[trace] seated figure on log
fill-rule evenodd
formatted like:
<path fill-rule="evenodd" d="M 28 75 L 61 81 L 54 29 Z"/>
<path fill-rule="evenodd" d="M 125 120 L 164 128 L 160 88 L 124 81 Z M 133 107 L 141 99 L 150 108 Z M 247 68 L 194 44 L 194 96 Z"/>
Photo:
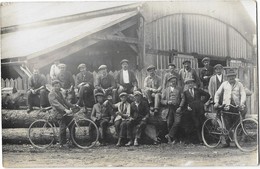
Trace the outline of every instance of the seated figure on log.
<path fill-rule="evenodd" d="M 113 110 L 111 106 L 107 105 L 104 104 L 104 93 L 100 92 L 99 92 L 95 94 L 95 95 L 97 102 L 93 107 L 91 115 L 91 118 L 100 129 L 100 135 L 99 139 L 100 145 L 106 145 L 107 141 L 107 132 L 109 125 L 113 123 L 113 115 L 112 117 Z M 90 123 L 90 129 L 89 129 L 91 134 L 92 136 L 93 130 L 94 125 L 93 127 Z"/>
<path fill-rule="evenodd" d="M 78 68 L 80 71 L 76 76 L 76 87 L 78 88 L 79 92 L 79 99 L 76 104 L 81 107 L 82 107 L 84 103 L 84 106 L 88 107 L 92 107 L 94 104 L 94 98 L 93 94 L 94 88 L 94 81 L 93 74 L 86 70 L 86 65 L 84 64 L 80 64 L 78 67 Z"/>
<path fill-rule="evenodd" d="M 28 108 L 27 113 L 31 112 L 33 110 L 33 106 L 36 105 L 41 107 L 41 108 L 49 106 L 48 97 L 48 93 L 45 86 L 46 84 L 46 78 L 41 74 L 39 74 L 39 69 L 34 67 L 33 74 L 29 79 L 29 88 L 30 88 L 27 93 L 28 95 Z M 39 101 L 40 103 L 40 104 L 34 102 Z M 40 101 L 38 100 L 40 99 Z M 39 96 L 39 99 L 38 98 Z"/>
<path fill-rule="evenodd" d="M 160 104 L 161 90 L 162 89 L 161 84 L 162 86 L 161 82 L 162 82 L 160 77 L 155 74 L 155 66 L 151 65 L 147 68 L 147 70 L 149 74 L 145 79 L 144 82 L 144 92 L 148 100 L 150 107 L 154 107 L 151 109 L 154 110 L 155 115 L 157 112 L 158 114 Z"/>
<path fill-rule="evenodd" d="M 181 88 L 177 86 L 177 77 L 174 75 L 170 75 L 172 76 L 168 76 L 168 83 L 169 83 L 167 88 L 163 90 L 162 95 L 162 99 L 161 101 L 162 105 L 168 106 L 167 107 L 168 109 L 167 120 L 168 134 L 165 136 L 169 143 L 175 144 L 176 142 L 176 134 L 179 128 L 182 116 L 182 110 L 184 107 L 184 102 L 185 102 L 183 94 Z"/>
<path fill-rule="evenodd" d="M 98 68 L 100 75 L 97 76 L 96 85 L 95 84 L 94 94 L 98 93 L 96 92 L 100 92 L 104 93 L 105 98 L 113 97 L 112 98 L 112 103 L 115 103 L 116 91 L 116 83 L 114 77 L 107 72 L 107 67 L 106 65 L 102 65 Z"/>

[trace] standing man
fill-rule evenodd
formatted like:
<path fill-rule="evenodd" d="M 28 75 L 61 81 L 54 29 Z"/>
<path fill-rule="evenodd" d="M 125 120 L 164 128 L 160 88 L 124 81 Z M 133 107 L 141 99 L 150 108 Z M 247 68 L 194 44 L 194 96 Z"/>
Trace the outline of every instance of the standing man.
<path fill-rule="evenodd" d="M 33 109 L 33 108 L 35 97 L 38 97 L 39 95 L 40 100 L 40 104 L 39 104 L 41 108 L 46 107 L 49 105 L 48 99 L 47 92 L 45 85 L 46 85 L 46 81 L 45 77 L 41 74 L 39 74 L 39 69 L 34 67 L 33 74 L 29 79 L 29 88 L 30 88 L 27 93 L 28 95 L 28 106 L 27 113 L 30 113 Z M 37 98 L 36 100 L 38 100 Z"/>
<path fill-rule="evenodd" d="M 63 145 L 66 144 L 66 128 L 67 126 L 73 118 L 71 115 L 72 115 L 72 110 L 70 109 L 74 106 L 66 100 L 63 96 L 61 92 L 61 84 L 59 80 L 55 80 L 53 81 L 52 82 L 52 87 L 53 87 L 52 91 L 48 94 L 49 101 L 52 107 L 56 114 L 56 117 L 58 121 L 60 130 L 59 131 L 59 143 L 61 148 L 65 146 Z M 68 127 L 70 131 L 75 131 L 73 130 L 72 129 L 72 124 L 69 126 Z"/>
<path fill-rule="evenodd" d="M 214 72 L 214 70 L 212 66 L 210 66 L 210 58 L 206 57 L 202 59 L 202 62 L 204 66 L 201 70 L 200 73 L 200 78 L 203 86 L 202 86 L 204 90 L 208 90 L 209 81 Z"/>
<path fill-rule="evenodd" d="M 113 105 L 115 103 L 116 91 L 116 83 L 114 77 L 107 72 L 107 66 L 105 65 L 101 65 L 98 69 L 100 73 L 101 74 L 97 77 L 97 81 L 95 86 L 94 93 L 100 92 L 104 93 L 105 97 L 110 96 L 108 95 L 112 96 L 112 101 Z"/>
<path fill-rule="evenodd" d="M 144 82 L 144 92 L 148 100 L 150 106 L 153 107 L 154 107 L 154 112 L 157 113 L 158 113 L 159 109 L 161 92 L 162 87 L 161 86 L 161 78 L 155 74 L 155 66 L 151 65 L 147 68 L 147 70 L 149 74 L 145 79 Z M 153 101 L 154 99 L 154 103 L 153 105 Z"/>
<path fill-rule="evenodd" d="M 129 65 L 128 66 L 129 61 L 125 59 L 123 59 L 120 63 L 122 67 L 122 68 L 119 72 L 116 78 L 116 82 L 118 86 L 118 94 L 122 93 L 120 92 L 125 92 L 129 94 L 133 94 L 133 91 L 137 89 L 138 85 L 137 80 L 135 76 L 134 72 L 128 69 Z"/>
<path fill-rule="evenodd" d="M 58 74 L 59 74 L 60 70 L 58 66 L 60 63 L 60 61 L 59 60 L 55 60 L 53 65 L 51 66 L 50 73 L 51 80 L 52 80 L 56 79 Z"/>
<path fill-rule="evenodd" d="M 200 143 L 202 143 L 201 132 L 201 128 L 204 118 L 205 118 L 204 115 L 205 110 L 204 109 L 204 104 L 209 100 L 210 96 L 208 93 L 201 89 L 195 87 L 196 85 L 194 79 L 186 79 L 185 82 L 188 88 L 184 93 L 185 104 L 187 107 L 187 109 L 189 112 L 193 121 L 196 131 L 198 139 L 199 139 Z M 204 96 L 204 98 L 202 101 L 202 96 Z"/>
<path fill-rule="evenodd" d="M 163 84 L 162 88 L 165 89 L 167 88 L 167 84 L 169 76 L 173 76 L 172 75 L 176 76 L 177 80 L 177 86 L 180 86 L 180 78 L 179 74 L 175 71 L 176 69 L 176 65 L 172 63 L 171 62 L 168 66 L 169 72 L 165 74 L 164 78 L 163 79 Z"/>
<path fill-rule="evenodd" d="M 194 68 L 193 70 L 191 67 L 191 61 L 187 60 L 186 60 L 183 62 L 184 68 L 182 68 L 179 72 L 180 77 L 181 81 L 181 83 L 180 83 L 183 88 L 184 85 L 184 87 L 183 91 L 187 90 L 188 86 L 185 83 L 186 79 L 194 79 L 194 81 L 196 85 L 197 88 L 199 88 L 201 83 L 199 77 L 196 72 Z"/>
<path fill-rule="evenodd" d="M 229 69 L 231 70 L 228 70 L 226 75 L 227 77 L 227 81 L 223 82 L 220 86 L 215 94 L 214 100 L 215 104 L 214 107 L 217 108 L 220 106 L 219 102 L 222 95 L 223 95 L 223 105 L 225 105 L 224 110 L 229 111 L 234 113 L 238 113 L 238 109 L 236 109 L 230 105 L 237 106 L 241 112 L 243 117 L 245 117 L 247 111 L 246 104 L 246 93 L 243 84 L 239 82 L 235 79 L 237 74 L 236 73 L 234 69 Z M 223 117 L 225 121 L 227 131 L 228 130 L 229 130 L 233 123 L 237 121 L 238 116 L 236 115 L 223 114 Z M 228 138 L 227 140 L 222 137 L 221 141 L 224 148 L 229 146 L 230 141 Z"/>
<path fill-rule="evenodd" d="M 136 131 L 134 143 L 134 146 L 138 146 L 139 144 L 139 140 L 144 132 L 144 130 L 147 124 L 147 120 L 149 116 L 149 107 L 147 103 L 147 102 L 144 101 L 142 97 L 143 97 L 141 92 L 137 91 L 134 92 L 135 101 L 131 103 L 131 106 L 130 115 L 133 119 L 133 125 L 136 126 Z"/>
<path fill-rule="evenodd" d="M 86 65 L 84 64 L 80 64 L 78 67 L 79 71 L 80 71 L 76 76 L 76 87 L 78 88 L 79 92 L 79 99 L 76 104 L 81 107 L 83 106 L 83 102 L 84 98 L 87 98 L 86 102 L 84 102 L 85 107 L 86 106 L 90 106 L 91 104 L 90 102 L 95 99 L 93 97 L 94 83 L 93 85 L 94 81 L 93 74 L 86 70 Z"/>
<path fill-rule="evenodd" d="M 61 84 L 61 89 L 64 96 L 70 103 L 75 103 L 75 96 L 74 87 L 75 83 L 72 75 L 71 72 L 67 71 L 66 69 L 66 65 L 61 63 L 62 64 L 59 64 L 60 73 L 57 76 L 57 80 L 59 80 Z"/>
<path fill-rule="evenodd" d="M 184 107 L 184 104 L 185 102 L 183 94 L 181 88 L 177 86 L 177 77 L 173 75 L 172 75 L 168 77 L 168 81 L 169 85 L 166 89 L 163 90 L 162 94 L 162 98 L 161 102 L 163 106 L 164 105 L 167 106 L 169 110 L 168 109 L 167 121 L 168 133 L 165 137 L 167 138 L 169 144 L 170 143 L 175 144 L 176 142 L 176 134 L 178 130 L 181 120 L 182 114 L 181 112 Z"/>

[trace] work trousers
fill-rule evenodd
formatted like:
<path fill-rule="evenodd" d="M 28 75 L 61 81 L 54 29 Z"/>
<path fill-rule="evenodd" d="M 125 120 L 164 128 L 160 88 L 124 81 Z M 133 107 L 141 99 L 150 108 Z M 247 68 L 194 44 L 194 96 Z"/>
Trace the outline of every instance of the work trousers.
<path fill-rule="evenodd" d="M 60 132 L 59 133 L 59 139 L 60 145 L 62 145 L 66 143 L 66 128 L 69 127 L 68 128 L 71 134 L 71 131 L 75 137 L 75 130 L 72 129 L 72 127 L 73 123 L 72 122 L 69 126 L 66 126 L 70 123 L 73 118 L 72 116 L 63 116 L 62 118 L 58 120 Z M 70 136 L 71 138 L 71 135 Z"/>
<path fill-rule="evenodd" d="M 176 135 L 177 132 L 180 125 L 182 114 L 182 112 L 176 112 L 176 111 L 178 107 L 173 105 L 170 105 L 169 108 L 169 110 L 167 118 L 167 124 L 169 133 L 168 134 L 171 138 L 175 139 Z"/>
<path fill-rule="evenodd" d="M 28 94 L 28 106 L 31 110 L 33 106 L 39 106 L 40 104 L 40 107 L 46 107 L 50 105 L 48 99 L 48 93 L 46 89 L 42 89 L 40 90 L 34 94 L 29 90 L 27 94 Z M 39 95 L 40 103 L 41 104 L 35 103 L 36 99 L 37 101 L 39 100 L 35 98 L 38 97 Z"/>
<path fill-rule="evenodd" d="M 159 93 L 155 93 L 148 89 L 147 88 L 144 92 L 147 98 L 149 103 L 152 103 L 154 99 L 154 108 L 157 108 L 158 109 L 160 105 L 160 98 L 161 94 Z"/>

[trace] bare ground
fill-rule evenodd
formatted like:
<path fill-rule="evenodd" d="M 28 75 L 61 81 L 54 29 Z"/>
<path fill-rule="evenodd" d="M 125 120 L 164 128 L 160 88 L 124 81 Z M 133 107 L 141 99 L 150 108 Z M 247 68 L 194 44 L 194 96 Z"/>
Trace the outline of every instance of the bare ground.
<path fill-rule="evenodd" d="M 146 167 L 193 166 L 255 166 L 258 162 L 257 152 L 246 153 L 233 146 L 229 148 L 220 148 L 210 149 L 201 145 L 189 145 L 177 144 L 173 146 L 166 144 L 162 144 L 158 145 L 142 145 L 138 147 L 117 147 L 113 145 L 102 147 L 96 147 L 89 149 L 80 149 L 76 148 L 60 149 L 56 146 L 53 146 L 47 149 L 42 150 L 34 148 L 30 145 L 3 145 L 3 166 L 6 167 L 133 167 Z"/>

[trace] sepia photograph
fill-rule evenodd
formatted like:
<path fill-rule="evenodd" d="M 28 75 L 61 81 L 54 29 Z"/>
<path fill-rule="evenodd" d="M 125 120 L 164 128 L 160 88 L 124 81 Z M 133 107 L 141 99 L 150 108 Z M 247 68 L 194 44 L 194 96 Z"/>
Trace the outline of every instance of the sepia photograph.
<path fill-rule="evenodd" d="M 1 15 L 1 101 L 2 167 L 6 168 L 123 167 L 232 167 L 259 166 L 259 91 L 257 15 L 257 0 L 160 0 L 152 1 L 37 1 L 2 2 L 0 7 Z"/>

